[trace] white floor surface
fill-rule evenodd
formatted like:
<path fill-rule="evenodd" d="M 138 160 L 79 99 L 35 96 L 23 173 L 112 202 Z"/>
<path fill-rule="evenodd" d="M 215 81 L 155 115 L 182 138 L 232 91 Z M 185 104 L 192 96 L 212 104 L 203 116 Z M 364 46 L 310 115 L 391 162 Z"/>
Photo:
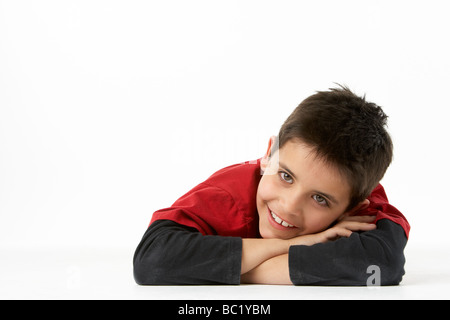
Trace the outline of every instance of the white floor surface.
<path fill-rule="evenodd" d="M 227 300 L 254 299 L 407 299 L 450 299 L 450 258 L 448 252 L 442 248 L 429 249 L 425 248 L 407 248 L 406 252 L 407 256 L 406 273 L 400 286 L 384 287 L 329 287 L 248 285 L 234 286 L 139 286 L 135 284 L 132 274 L 132 262 L 133 250 L 89 250 L 85 249 L 57 250 L 0 250 L 0 299 L 165 299 L 223 299 Z"/>

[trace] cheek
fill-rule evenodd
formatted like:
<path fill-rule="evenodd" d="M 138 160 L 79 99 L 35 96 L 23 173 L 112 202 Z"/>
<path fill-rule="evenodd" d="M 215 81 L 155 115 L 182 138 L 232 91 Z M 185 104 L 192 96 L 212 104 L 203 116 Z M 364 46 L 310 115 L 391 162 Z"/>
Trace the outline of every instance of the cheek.
<path fill-rule="evenodd" d="M 274 199 L 277 192 L 277 188 L 273 180 L 273 178 L 274 177 L 266 175 L 262 177 L 258 187 L 257 194 L 257 198 L 258 198 L 260 202 L 265 202 Z"/>
<path fill-rule="evenodd" d="M 263 176 L 260 182 L 257 190 L 256 201 L 257 208 L 259 219 L 259 226 L 262 237 L 266 237 L 270 238 L 270 235 L 265 235 L 264 233 L 267 228 L 270 229 L 266 215 L 267 215 L 267 202 L 271 202 L 274 199 L 275 189 L 273 185 L 270 180 L 270 176 Z"/>
<path fill-rule="evenodd" d="M 304 220 L 305 222 L 305 228 L 304 233 L 309 234 L 320 232 L 326 229 L 331 223 L 332 222 L 328 223 L 329 222 L 325 220 L 318 217 L 318 216 L 314 216 Z"/>
<path fill-rule="evenodd" d="M 316 233 L 323 231 L 329 227 L 335 220 L 333 217 L 334 215 L 327 212 L 323 212 L 314 208 L 309 208 L 311 209 L 306 211 L 306 215 L 304 220 L 305 226 L 305 231 L 304 229 L 305 234 L 309 234 Z"/>

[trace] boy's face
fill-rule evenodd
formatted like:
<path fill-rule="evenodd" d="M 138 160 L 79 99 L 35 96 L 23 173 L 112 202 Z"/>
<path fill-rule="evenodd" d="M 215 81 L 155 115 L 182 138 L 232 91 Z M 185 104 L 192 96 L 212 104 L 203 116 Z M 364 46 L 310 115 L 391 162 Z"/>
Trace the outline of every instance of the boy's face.
<path fill-rule="evenodd" d="M 271 156 L 268 161 L 261 161 L 261 168 L 264 172 L 258 187 L 256 199 L 259 218 L 259 230 L 262 238 L 272 238 L 289 239 L 301 235 L 316 233 L 324 230 L 344 214 L 344 210 L 348 207 L 350 196 L 350 188 L 348 182 L 340 174 L 337 169 L 317 159 L 312 148 L 299 140 L 288 141 L 288 142 Z"/>

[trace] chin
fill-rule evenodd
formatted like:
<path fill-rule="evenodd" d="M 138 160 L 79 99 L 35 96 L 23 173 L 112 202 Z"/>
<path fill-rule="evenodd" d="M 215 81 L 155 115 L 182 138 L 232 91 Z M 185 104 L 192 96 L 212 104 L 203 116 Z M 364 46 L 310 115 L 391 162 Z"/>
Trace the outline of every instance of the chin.
<path fill-rule="evenodd" d="M 285 240 L 290 239 L 296 236 L 297 235 L 281 234 L 275 231 L 277 230 L 272 230 L 269 228 L 261 228 L 260 230 L 260 234 L 262 238 L 267 239 L 281 239 Z"/>
<path fill-rule="evenodd" d="M 278 238 L 270 229 L 262 227 L 264 228 L 261 228 L 260 226 L 259 232 L 261 237 L 265 239 L 271 239 Z"/>

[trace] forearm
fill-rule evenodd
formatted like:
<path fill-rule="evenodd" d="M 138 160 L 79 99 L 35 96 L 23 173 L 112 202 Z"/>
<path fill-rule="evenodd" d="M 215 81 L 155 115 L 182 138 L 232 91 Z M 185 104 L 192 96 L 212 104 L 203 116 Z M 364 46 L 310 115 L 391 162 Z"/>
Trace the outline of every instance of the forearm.
<path fill-rule="evenodd" d="M 390 220 L 384 219 L 377 222 L 378 229 L 360 233 L 353 233 L 351 237 L 312 246 L 291 246 L 289 253 L 289 262 L 290 278 L 295 285 L 355 285 L 359 286 L 366 285 L 371 277 L 371 267 L 375 266 L 379 271 L 376 275 L 381 285 L 398 285 L 403 277 L 405 259 L 403 251 L 407 241 L 403 228 Z"/>
<path fill-rule="evenodd" d="M 255 248 L 260 250 L 248 250 L 253 256 L 253 265 L 242 265 L 247 267 L 241 276 L 241 283 L 286 284 L 324 284 L 328 283 L 353 284 L 362 283 L 360 279 L 367 279 L 366 268 L 373 264 L 381 266 L 388 255 L 389 265 L 383 267 L 385 275 L 401 272 L 404 261 L 401 261 L 404 246 L 401 230 L 395 231 L 390 229 L 396 226 L 393 222 L 379 222 L 381 229 L 363 232 L 361 236 L 357 233 L 350 239 L 346 239 L 352 232 L 361 229 L 369 229 L 366 223 L 359 221 L 367 218 L 352 218 L 319 234 L 302 236 L 281 242 L 285 245 L 291 246 L 287 253 L 283 252 L 277 255 L 276 250 L 282 248 L 275 245 L 269 246 L 269 242 L 255 242 L 256 245 L 262 244 L 262 248 Z M 385 283 L 394 283 L 399 281 L 398 276 L 394 275 L 381 280 Z M 337 237 L 344 237 L 339 241 L 329 241 Z M 319 243 L 320 245 L 312 247 L 312 245 Z M 370 226 L 371 230 L 376 226 Z"/>
<path fill-rule="evenodd" d="M 240 284 L 241 250 L 241 239 L 232 237 L 210 236 L 204 236 L 192 228 L 184 226 L 168 220 L 161 220 L 155 222 L 148 228 L 136 250 L 133 261 L 134 265 L 134 274 L 136 282 L 143 285 L 179 285 L 183 284 L 194 285 L 217 284 Z"/>
<path fill-rule="evenodd" d="M 293 285 L 290 279 L 289 270 L 289 261 L 288 254 L 284 254 L 271 258 L 265 261 L 253 269 L 246 273 L 241 276 L 241 283 L 256 283 L 260 284 Z"/>
<path fill-rule="evenodd" d="M 242 239 L 242 251 L 241 274 L 242 275 L 259 266 L 263 263 L 273 258 L 288 254 L 290 246 L 295 245 L 304 245 L 309 246 L 323 240 L 317 235 L 304 235 L 294 238 L 285 240 L 283 239 Z M 288 273 L 287 279 L 289 279 L 289 275 Z M 267 266 L 271 265 L 273 264 L 267 264 Z"/>
<path fill-rule="evenodd" d="M 288 241 L 280 239 L 242 239 L 242 254 L 241 271 L 241 275 L 246 273 L 255 268 L 264 262 L 272 258 L 288 253 L 290 245 Z"/>

